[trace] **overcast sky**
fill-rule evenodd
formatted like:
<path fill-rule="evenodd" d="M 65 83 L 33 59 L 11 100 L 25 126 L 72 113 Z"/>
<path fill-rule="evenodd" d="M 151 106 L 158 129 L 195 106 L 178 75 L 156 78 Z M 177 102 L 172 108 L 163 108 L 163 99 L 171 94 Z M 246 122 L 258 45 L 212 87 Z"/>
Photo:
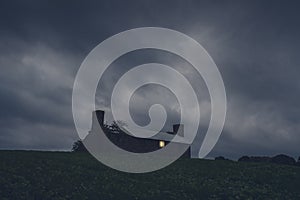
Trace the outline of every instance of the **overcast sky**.
<path fill-rule="evenodd" d="M 243 155 L 271 155 L 283 153 L 295 156 L 300 156 L 300 78 L 300 22 L 299 3 L 294 1 L 160 1 L 109 1 L 1 1 L 0 6 L 0 106 L 0 149 L 24 149 L 69 150 L 73 142 L 78 139 L 73 120 L 71 106 L 72 89 L 75 76 L 83 60 L 93 48 L 108 37 L 131 28 L 150 26 L 165 27 L 185 33 L 198 41 L 209 53 L 219 68 L 225 84 L 228 101 L 227 116 L 223 133 L 210 156 L 223 155 L 227 157 L 236 158 Z M 120 74 L 134 65 L 157 61 L 175 66 L 189 65 L 184 61 L 166 52 L 146 50 L 131 53 L 117 60 L 107 72 L 106 80 L 101 81 L 97 93 L 97 106 L 109 109 L 109 93 Z M 169 117 L 169 125 L 177 120 L 176 114 L 178 104 L 173 95 L 166 89 L 154 86 L 142 89 L 135 94 L 131 107 L 133 119 L 139 124 L 146 125 L 148 121 L 148 109 L 151 104 L 159 102 L 165 106 Z M 205 84 L 190 75 L 194 87 L 201 93 L 199 97 L 205 113 L 209 113 L 209 103 L 207 99 Z M 185 75 L 194 74 L 187 70 Z"/>

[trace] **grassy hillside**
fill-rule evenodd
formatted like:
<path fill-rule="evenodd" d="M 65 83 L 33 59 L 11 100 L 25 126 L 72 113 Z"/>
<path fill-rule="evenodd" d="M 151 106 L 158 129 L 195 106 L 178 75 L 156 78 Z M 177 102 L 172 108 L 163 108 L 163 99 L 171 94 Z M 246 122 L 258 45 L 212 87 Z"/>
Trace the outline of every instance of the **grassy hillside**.
<path fill-rule="evenodd" d="M 119 172 L 104 166 L 87 154 L 83 153 L 34 152 L 16 151 L 0 151 L 0 199 L 114 199 L 118 200 L 123 199 L 232 199 L 300 199 L 300 167 L 261 163 L 240 163 L 228 161 L 215 161 L 192 159 L 183 159 L 179 160 L 168 167 L 156 172 L 145 174 L 130 174 Z"/>

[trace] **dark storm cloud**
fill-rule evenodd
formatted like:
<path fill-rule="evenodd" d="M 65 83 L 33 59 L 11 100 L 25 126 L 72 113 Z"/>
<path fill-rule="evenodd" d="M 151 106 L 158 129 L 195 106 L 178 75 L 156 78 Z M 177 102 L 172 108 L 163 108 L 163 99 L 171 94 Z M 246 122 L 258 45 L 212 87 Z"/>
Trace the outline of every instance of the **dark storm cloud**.
<path fill-rule="evenodd" d="M 298 76 L 300 72 L 299 44 L 300 26 L 297 1 L 284 2 L 278 1 L 113 1 L 91 1 L 87 3 L 82 1 L 7 1 L 0 4 L 0 64 L 1 68 L 0 79 L 1 110 L 0 119 L 1 128 L 0 141 L 0 148 L 68 149 L 77 137 L 72 120 L 71 105 L 72 85 L 77 71 L 82 61 L 92 48 L 111 35 L 132 28 L 144 26 L 160 26 L 177 30 L 190 35 L 203 45 L 215 61 L 223 77 L 228 96 L 228 112 L 224 131 L 216 147 L 211 155 L 221 154 L 236 157 L 242 154 L 272 154 L 284 152 L 294 155 L 300 154 L 298 147 L 300 139 L 299 115 L 300 80 Z M 139 106 L 132 109 L 136 119 L 140 119 L 140 123 L 148 120 L 144 113 L 143 100 L 149 100 L 149 94 L 162 96 L 172 102 L 169 110 L 174 117 L 177 107 L 172 95 L 161 94 L 158 89 L 150 89 L 146 92 L 140 91 L 134 98 Z M 122 70 L 116 68 L 103 84 L 105 91 L 109 91 Z M 102 93 L 97 100 L 100 106 L 108 108 L 110 94 Z M 142 61 L 132 61 L 132 56 L 122 61 L 128 65 L 148 60 L 144 54 L 138 59 Z M 183 63 L 165 54 L 165 61 L 175 65 L 180 65 Z M 196 78 L 187 69 L 186 73 L 192 80 Z M 204 118 L 209 118 L 209 111 L 204 111 Z M 201 85 L 197 89 L 201 91 L 206 88 Z M 208 104 L 204 96 L 204 107 Z M 196 79 L 193 83 L 199 85 Z M 177 119 L 171 116 L 171 121 Z"/>

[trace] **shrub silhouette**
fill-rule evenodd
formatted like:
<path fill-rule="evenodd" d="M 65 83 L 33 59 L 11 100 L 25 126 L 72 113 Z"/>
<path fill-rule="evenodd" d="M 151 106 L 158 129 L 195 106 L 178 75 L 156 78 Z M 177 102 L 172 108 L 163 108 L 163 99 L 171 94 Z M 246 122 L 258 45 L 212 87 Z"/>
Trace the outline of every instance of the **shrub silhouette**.
<path fill-rule="evenodd" d="M 250 156 L 252 157 L 246 156 L 244 156 L 240 158 L 239 157 L 238 161 L 243 162 L 270 162 L 271 158 L 270 157 L 262 156 L 263 157 L 255 156 Z"/>
<path fill-rule="evenodd" d="M 237 160 L 240 162 L 249 162 L 250 161 L 250 157 L 248 156 L 243 156 Z"/>
<path fill-rule="evenodd" d="M 248 157 L 250 156 L 244 156 L 238 159 L 239 162 L 267 162 L 279 164 L 292 165 L 300 165 L 300 163 L 299 161 L 296 163 L 295 159 L 292 157 L 282 154 L 272 157 L 268 157 L 264 156 L 265 157 L 254 156 Z"/>
<path fill-rule="evenodd" d="M 296 165 L 299 166 L 300 166 L 300 157 L 299 157 L 297 162 Z"/>
<path fill-rule="evenodd" d="M 275 156 L 271 158 L 271 162 L 274 163 L 282 164 L 291 165 L 295 165 L 296 163 L 295 159 L 289 156 L 282 154 Z"/>
<path fill-rule="evenodd" d="M 227 160 L 222 156 L 217 156 L 219 157 L 215 157 L 215 160 Z"/>

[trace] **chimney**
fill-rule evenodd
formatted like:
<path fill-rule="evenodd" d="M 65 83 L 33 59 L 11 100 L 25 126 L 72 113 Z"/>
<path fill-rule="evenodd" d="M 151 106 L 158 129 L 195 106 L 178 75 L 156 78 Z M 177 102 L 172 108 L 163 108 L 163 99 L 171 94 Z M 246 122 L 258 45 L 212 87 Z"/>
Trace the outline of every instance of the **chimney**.
<path fill-rule="evenodd" d="M 174 124 L 173 127 L 173 133 L 178 135 L 179 136 L 184 137 L 184 125 L 182 124 Z"/>
<path fill-rule="evenodd" d="M 97 110 L 93 112 L 92 117 L 92 127 L 95 123 L 99 123 L 101 128 L 102 126 L 103 128 L 104 122 L 104 116 L 105 112 L 101 110 Z"/>

